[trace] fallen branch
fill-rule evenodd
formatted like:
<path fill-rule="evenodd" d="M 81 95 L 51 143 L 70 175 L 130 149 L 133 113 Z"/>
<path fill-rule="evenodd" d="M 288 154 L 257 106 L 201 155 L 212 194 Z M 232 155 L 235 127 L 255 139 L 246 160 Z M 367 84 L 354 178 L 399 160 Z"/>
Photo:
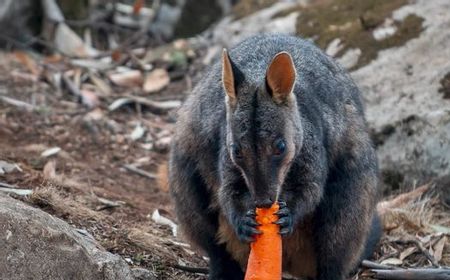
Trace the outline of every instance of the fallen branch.
<path fill-rule="evenodd" d="M 152 173 L 148 172 L 147 172 L 134 166 L 130 164 L 126 164 L 122 166 L 129 171 L 133 172 L 144 177 L 146 177 L 150 179 L 156 179 L 157 177 L 158 176 Z"/>
<path fill-rule="evenodd" d="M 2 182 L 0 182 L 0 187 L 15 189 L 19 188 L 17 187 L 19 186 L 9 184 Z"/>
<path fill-rule="evenodd" d="M 366 268 L 373 269 L 377 269 L 392 270 L 399 269 L 399 268 L 382 264 L 381 264 L 374 262 L 366 260 L 363 260 L 361 264 L 361 266 Z"/>
<path fill-rule="evenodd" d="M 371 275 L 376 279 L 397 280 L 450 280 L 450 269 L 412 269 L 390 270 L 372 269 L 371 272 L 375 274 Z"/>
<path fill-rule="evenodd" d="M 28 103 L 18 100 L 4 96 L 0 96 L 0 100 L 10 105 L 12 105 L 21 108 L 31 111 L 35 109 L 36 108 L 32 105 Z"/>
<path fill-rule="evenodd" d="M 168 101 L 155 101 L 149 100 L 145 98 L 133 96 L 128 96 L 124 98 L 119 98 L 109 105 L 108 110 L 113 111 L 125 105 L 133 103 L 138 103 L 138 104 L 146 106 L 150 110 L 156 113 L 159 112 L 166 112 L 172 109 L 179 108 L 177 107 L 181 106 L 181 101 L 176 100 Z"/>

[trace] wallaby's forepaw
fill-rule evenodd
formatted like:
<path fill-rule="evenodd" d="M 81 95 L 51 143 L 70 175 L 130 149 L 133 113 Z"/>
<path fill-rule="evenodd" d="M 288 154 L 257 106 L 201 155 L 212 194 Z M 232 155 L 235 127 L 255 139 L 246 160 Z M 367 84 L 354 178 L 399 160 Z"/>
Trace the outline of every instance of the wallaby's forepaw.
<path fill-rule="evenodd" d="M 274 223 L 278 225 L 279 225 L 280 229 L 279 233 L 283 236 L 289 235 L 293 232 L 294 228 L 293 216 L 291 212 L 284 201 L 279 201 L 279 209 L 276 213 L 276 214 L 279 218 L 277 222 Z"/>
<path fill-rule="evenodd" d="M 256 215 L 255 210 L 249 210 L 244 216 L 236 219 L 235 222 L 235 227 L 239 240 L 243 241 L 244 242 L 253 242 L 254 240 L 254 236 L 262 233 L 256 227 L 260 225 L 256 222 Z"/>

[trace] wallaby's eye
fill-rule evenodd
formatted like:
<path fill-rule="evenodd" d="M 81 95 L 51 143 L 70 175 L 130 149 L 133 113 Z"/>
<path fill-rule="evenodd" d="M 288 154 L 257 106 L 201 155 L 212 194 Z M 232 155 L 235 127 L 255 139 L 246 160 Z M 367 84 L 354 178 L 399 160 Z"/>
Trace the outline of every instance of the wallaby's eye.
<path fill-rule="evenodd" d="M 273 155 L 279 156 L 284 154 L 286 149 L 286 144 L 284 140 L 282 139 L 278 139 L 274 141 L 273 146 Z"/>
<path fill-rule="evenodd" d="M 234 157 L 238 159 L 241 159 L 242 157 L 241 151 L 238 145 L 237 145 L 233 143 L 232 145 L 231 143 L 231 150 L 233 154 Z"/>

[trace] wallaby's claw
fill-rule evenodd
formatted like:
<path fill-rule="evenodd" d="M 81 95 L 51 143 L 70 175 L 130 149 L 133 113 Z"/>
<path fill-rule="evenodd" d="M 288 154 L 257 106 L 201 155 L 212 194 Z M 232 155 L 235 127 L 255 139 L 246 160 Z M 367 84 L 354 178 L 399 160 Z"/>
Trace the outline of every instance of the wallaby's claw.
<path fill-rule="evenodd" d="M 254 236 L 262 233 L 257 228 L 260 224 L 259 225 L 256 221 L 256 215 L 255 210 L 250 210 L 246 212 L 245 216 L 240 218 L 236 219 L 235 224 L 236 231 L 239 239 L 240 240 L 244 242 L 253 242 L 254 240 Z"/>
<path fill-rule="evenodd" d="M 252 218 L 256 217 L 256 213 L 255 209 L 250 209 L 252 210 L 248 210 L 246 214 L 247 217 L 254 217 Z"/>
<path fill-rule="evenodd" d="M 276 215 L 280 218 L 274 223 L 280 226 L 279 234 L 280 233 L 283 237 L 292 233 L 294 229 L 293 217 L 291 212 L 287 205 L 284 201 L 279 201 L 279 205 L 280 209 L 276 212 Z"/>

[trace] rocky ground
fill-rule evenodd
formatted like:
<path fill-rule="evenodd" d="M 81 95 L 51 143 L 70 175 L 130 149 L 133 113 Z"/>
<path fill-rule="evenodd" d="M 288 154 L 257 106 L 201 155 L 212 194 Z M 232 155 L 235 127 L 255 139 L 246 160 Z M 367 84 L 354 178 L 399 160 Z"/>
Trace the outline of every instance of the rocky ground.
<path fill-rule="evenodd" d="M 360 5 L 352 0 L 332 1 L 284 1 L 249 1 L 236 7 L 233 15 L 225 17 L 195 40 L 179 40 L 172 43 L 111 53 L 112 60 L 94 59 L 77 60 L 65 55 L 55 56 L 28 51 L 4 52 L 0 54 L 0 247 L 11 249 L 0 252 L 0 279 L 22 279 L 30 270 L 15 275 L 21 263 L 31 263 L 37 271 L 41 265 L 49 271 L 35 274 L 38 280 L 59 273 L 57 267 L 76 256 L 86 260 L 66 269 L 64 273 L 83 272 L 86 279 L 205 279 L 204 270 L 208 262 L 186 244 L 181 235 L 174 236 L 170 220 L 176 223 L 170 199 L 158 168 L 166 159 L 177 108 L 185 98 L 205 68 L 223 47 L 260 32 L 274 31 L 309 37 L 351 71 L 356 83 L 361 87 L 366 101 L 367 117 L 378 150 L 383 176 L 383 199 L 386 203 L 378 205 L 383 218 L 385 234 L 373 258 L 377 263 L 404 268 L 450 267 L 450 165 L 450 82 L 450 25 L 449 2 L 444 0 L 388 1 L 380 6 L 367 1 Z M 366 264 L 353 279 L 374 279 L 376 273 L 368 269 L 372 264 Z M 37 249 L 54 253 L 43 259 L 33 252 L 35 244 Z M 398 195 L 413 190 L 405 196 Z"/>

